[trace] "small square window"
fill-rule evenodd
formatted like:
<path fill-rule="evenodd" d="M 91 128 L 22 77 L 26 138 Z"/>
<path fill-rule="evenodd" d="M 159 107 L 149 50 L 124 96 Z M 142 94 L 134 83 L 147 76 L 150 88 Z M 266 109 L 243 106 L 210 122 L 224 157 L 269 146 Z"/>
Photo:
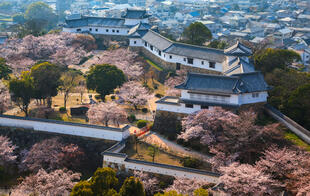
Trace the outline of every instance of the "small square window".
<path fill-rule="evenodd" d="M 98 32 L 98 29 L 95 29 L 96 32 Z"/>
<path fill-rule="evenodd" d="M 181 64 L 180 63 L 176 63 L 176 70 L 180 70 Z"/>
<path fill-rule="evenodd" d="M 193 104 L 185 104 L 185 107 L 188 108 L 193 108 Z"/>
<path fill-rule="evenodd" d="M 75 30 L 78 32 L 79 32 L 82 30 L 80 29 Z"/>
<path fill-rule="evenodd" d="M 201 65 L 204 65 L 204 61 L 201 61 Z"/>
<path fill-rule="evenodd" d="M 119 30 L 118 30 L 115 32 L 119 33 Z"/>
<path fill-rule="evenodd" d="M 144 42 L 145 47 L 147 47 L 147 42 Z"/>
<path fill-rule="evenodd" d="M 161 55 L 161 51 L 159 49 L 158 53 L 160 57 Z"/>
<path fill-rule="evenodd" d="M 150 48 L 153 52 L 153 47 L 154 46 L 150 45 Z"/>
<path fill-rule="evenodd" d="M 256 98 L 259 97 L 259 93 L 252 93 L 252 98 Z"/>
<path fill-rule="evenodd" d="M 201 105 L 201 109 L 209 109 L 209 106 L 203 105 Z"/>
<path fill-rule="evenodd" d="M 109 32 L 109 29 L 106 29 L 106 32 Z"/>
<path fill-rule="evenodd" d="M 135 44 L 138 42 L 134 41 L 134 45 Z"/>
<path fill-rule="evenodd" d="M 186 62 L 186 58 L 184 58 L 183 61 Z"/>
<path fill-rule="evenodd" d="M 89 28 L 89 31 L 92 31 L 92 28 Z"/>
<path fill-rule="evenodd" d="M 169 58 L 172 59 L 172 55 L 170 55 Z"/>
<path fill-rule="evenodd" d="M 193 59 L 191 58 L 187 58 L 188 64 L 193 64 Z"/>
<path fill-rule="evenodd" d="M 209 68 L 215 68 L 215 62 L 209 62 Z"/>
<path fill-rule="evenodd" d="M 115 31 L 113 28 L 112 32 L 114 33 Z"/>

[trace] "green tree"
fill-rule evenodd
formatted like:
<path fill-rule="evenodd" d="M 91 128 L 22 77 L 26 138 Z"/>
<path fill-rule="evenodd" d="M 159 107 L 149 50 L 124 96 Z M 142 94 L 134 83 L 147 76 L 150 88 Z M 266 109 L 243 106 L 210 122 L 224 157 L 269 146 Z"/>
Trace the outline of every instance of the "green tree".
<path fill-rule="evenodd" d="M 55 65 L 48 62 L 44 62 L 33 66 L 31 69 L 31 74 L 32 78 L 33 78 L 35 91 L 34 98 L 39 99 L 43 99 L 43 100 L 47 99 L 48 103 L 48 106 L 51 107 L 51 97 L 56 96 L 58 92 L 58 88 L 61 83 L 60 80 L 61 74 L 59 68 Z"/>
<path fill-rule="evenodd" d="M 72 69 L 68 71 L 63 73 L 60 79 L 60 84 L 59 88 L 64 94 L 64 107 L 65 109 L 67 105 L 67 101 L 71 92 L 83 81 L 83 77 L 81 73 L 79 71 L 73 70 Z"/>
<path fill-rule="evenodd" d="M 31 30 L 31 34 L 38 36 L 44 30 L 49 30 L 55 26 L 57 22 L 57 17 L 54 13 L 52 9 L 46 3 L 40 2 L 35 2 L 31 4 L 30 4 L 27 9 L 25 13 L 25 17 L 28 29 Z"/>
<path fill-rule="evenodd" d="M 9 74 L 13 72 L 12 71 L 6 63 L 6 60 L 4 58 L 0 58 L 0 79 L 9 79 Z"/>
<path fill-rule="evenodd" d="M 269 48 L 259 51 L 254 54 L 254 63 L 255 67 L 257 70 L 261 70 L 263 73 L 267 73 L 272 71 L 276 68 L 285 69 L 287 68 L 287 66 L 296 61 L 299 61 L 301 58 L 299 54 L 291 50 L 281 49 L 276 49 Z"/>
<path fill-rule="evenodd" d="M 114 189 L 118 184 L 118 179 L 117 179 L 115 171 L 112 169 L 107 167 L 105 168 L 98 168 L 91 179 L 90 182 L 94 195 L 104 195 L 110 191 L 110 189 Z"/>
<path fill-rule="evenodd" d="M 211 41 L 208 45 L 208 47 L 218 49 L 225 49 L 227 46 L 227 42 L 219 40 L 215 40 Z"/>
<path fill-rule="evenodd" d="M 25 21 L 24 14 L 19 13 L 12 16 L 12 18 L 14 23 L 20 24 L 24 24 L 26 20 Z"/>
<path fill-rule="evenodd" d="M 208 40 L 212 39 L 212 34 L 210 30 L 203 24 L 200 22 L 193 22 L 195 23 L 191 23 L 183 32 L 184 41 L 187 43 L 195 45 L 202 45 Z"/>
<path fill-rule="evenodd" d="M 157 146 L 151 146 L 149 147 L 148 148 L 148 155 L 152 157 L 152 162 L 156 161 L 155 160 L 155 156 L 159 153 L 159 150 Z"/>
<path fill-rule="evenodd" d="M 94 195 L 92 190 L 91 188 L 91 184 L 87 181 L 80 181 L 80 182 L 76 184 L 73 188 L 71 194 L 70 192 L 70 196 L 92 196 Z"/>
<path fill-rule="evenodd" d="M 28 116 L 28 110 L 31 99 L 33 97 L 34 91 L 33 79 L 30 74 L 29 72 L 23 72 L 20 78 L 18 79 L 12 79 L 9 83 L 9 90 L 11 94 L 12 98 L 12 99 L 17 105 L 25 114 L 25 116 Z"/>
<path fill-rule="evenodd" d="M 125 77 L 124 73 L 115 66 L 106 64 L 102 65 L 98 65 L 91 67 L 90 71 L 88 73 L 86 78 L 87 86 L 88 89 L 95 90 L 99 93 L 102 99 L 103 100 L 104 100 L 106 95 L 112 93 L 115 88 L 122 85 L 125 81 Z"/>
<path fill-rule="evenodd" d="M 290 96 L 288 100 L 287 108 L 287 112 L 288 116 L 289 116 L 298 122 L 298 123 L 307 128 L 310 128 L 310 83 L 307 84 L 302 86 L 301 86 L 293 92 Z"/>
<path fill-rule="evenodd" d="M 143 185 L 139 180 L 139 179 L 134 177 L 130 177 L 126 179 L 122 186 L 120 190 L 120 195 L 123 196 L 145 196 L 145 193 Z"/>
<path fill-rule="evenodd" d="M 202 188 L 198 188 L 200 189 L 196 189 L 194 192 L 194 196 L 208 196 L 209 195 L 207 190 Z"/>

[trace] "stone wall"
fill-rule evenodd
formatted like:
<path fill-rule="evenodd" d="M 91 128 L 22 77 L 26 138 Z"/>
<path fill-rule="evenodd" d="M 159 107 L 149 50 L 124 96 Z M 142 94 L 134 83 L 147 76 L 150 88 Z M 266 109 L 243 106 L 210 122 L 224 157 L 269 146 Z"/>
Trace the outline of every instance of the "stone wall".
<path fill-rule="evenodd" d="M 171 63 L 167 62 L 156 56 L 149 51 L 143 47 L 130 47 L 131 50 L 138 52 L 142 54 L 160 66 L 164 69 L 168 71 L 175 71 L 176 69 L 176 63 Z M 185 70 L 189 72 L 203 73 L 208 74 L 212 74 L 221 75 L 221 73 L 219 72 L 205 69 L 194 67 L 189 66 L 181 64 L 180 68 L 181 70 Z"/>

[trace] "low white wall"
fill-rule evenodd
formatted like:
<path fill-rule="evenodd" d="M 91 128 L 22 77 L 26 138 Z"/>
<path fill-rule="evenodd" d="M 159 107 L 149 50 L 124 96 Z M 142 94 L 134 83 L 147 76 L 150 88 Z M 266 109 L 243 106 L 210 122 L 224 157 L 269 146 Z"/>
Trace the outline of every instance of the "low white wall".
<path fill-rule="evenodd" d="M 26 118 L 13 116 L 0 115 L 0 126 L 18 127 L 28 129 L 32 129 L 38 131 L 43 131 L 47 132 L 65 134 L 79 136 L 111 140 L 120 141 L 127 138 L 130 134 L 129 130 L 129 126 L 122 128 L 116 128 L 100 126 L 84 124 L 64 122 L 51 120 Z"/>
<path fill-rule="evenodd" d="M 125 154 L 104 152 L 106 153 L 103 153 L 103 160 L 104 166 L 108 166 L 115 167 L 121 169 L 128 169 L 141 171 L 154 173 L 182 178 L 187 178 L 197 180 L 202 180 L 211 183 L 215 183 L 216 185 L 219 181 L 219 174 L 195 169 L 180 167 L 170 165 L 154 163 L 150 162 L 128 159 L 126 155 Z"/>

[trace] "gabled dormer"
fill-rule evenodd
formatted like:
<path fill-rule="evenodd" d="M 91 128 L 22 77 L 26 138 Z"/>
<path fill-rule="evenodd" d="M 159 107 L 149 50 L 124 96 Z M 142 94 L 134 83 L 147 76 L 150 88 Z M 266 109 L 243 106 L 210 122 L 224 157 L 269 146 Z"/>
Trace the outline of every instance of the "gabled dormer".
<path fill-rule="evenodd" d="M 128 26 L 135 25 L 136 25 L 140 23 L 149 23 L 148 17 L 149 19 L 150 15 L 145 11 L 147 10 L 130 9 L 126 9 L 126 11 L 124 15 L 121 17 L 125 19 L 125 21 L 124 25 L 130 25 Z"/>
<path fill-rule="evenodd" d="M 251 49 L 247 47 L 238 41 L 237 42 L 237 43 L 229 48 L 225 50 L 224 49 L 224 54 L 228 56 L 236 56 L 240 57 L 245 56 L 247 57 L 252 55 L 252 53 Z"/>

